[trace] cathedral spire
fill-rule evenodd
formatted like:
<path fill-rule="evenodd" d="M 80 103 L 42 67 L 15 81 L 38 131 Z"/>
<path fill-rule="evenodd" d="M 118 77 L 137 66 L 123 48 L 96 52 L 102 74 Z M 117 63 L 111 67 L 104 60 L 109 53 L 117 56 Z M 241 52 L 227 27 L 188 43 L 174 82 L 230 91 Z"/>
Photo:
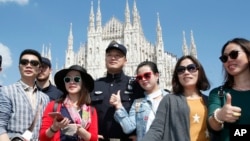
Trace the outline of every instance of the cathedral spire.
<path fill-rule="evenodd" d="M 159 57 L 163 57 L 164 49 L 164 45 L 162 35 L 162 29 L 160 24 L 160 20 L 159 13 L 157 13 L 157 44 L 156 42 Z"/>
<path fill-rule="evenodd" d="M 133 9 L 133 24 L 135 27 L 139 26 L 139 16 L 136 4 L 136 0 L 134 0 Z"/>
<path fill-rule="evenodd" d="M 68 46 L 66 52 L 66 53 L 65 67 L 68 67 L 74 63 L 74 58 L 73 43 L 73 38 L 72 27 L 72 23 L 70 23 L 70 29 L 68 39 Z"/>
<path fill-rule="evenodd" d="M 47 52 L 47 56 L 46 57 L 52 61 L 51 46 L 51 44 L 50 42 L 49 47 Z"/>
<path fill-rule="evenodd" d="M 130 12 L 129 7 L 128 0 L 126 0 L 126 4 L 125 13 L 125 26 L 129 25 L 130 23 Z"/>
<path fill-rule="evenodd" d="M 159 13 L 157 13 L 157 43 L 159 43 L 163 41 L 162 38 L 162 29 L 160 23 Z"/>
<path fill-rule="evenodd" d="M 72 27 L 72 23 L 70 23 L 70 29 L 68 39 L 68 48 L 69 50 L 73 50 L 73 38 Z"/>
<path fill-rule="evenodd" d="M 195 41 L 194 40 L 193 32 L 191 29 L 191 40 L 190 51 L 190 55 L 191 55 L 197 58 L 197 54 Z"/>
<path fill-rule="evenodd" d="M 42 48 L 42 52 L 41 54 L 43 57 L 45 53 L 44 50 L 45 45 L 43 44 Z"/>
<path fill-rule="evenodd" d="M 188 55 L 189 54 L 188 51 L 187 43 L 186 42 L 185 31 L 183 31 L 183 42 L 182 49 L 183 55 Z"/>
<path fill-rule="evenodd" d="M 97 31 L 99 31 L 100 32 L 102 28 L 101 19 L 101 15 L 100 4 L 100 0 L 98 0 L 98 5 L 96 17 L 96 23 Z"/>
<path fill-rule="evenodd" d="M 91 1 L 91 7 L 89 19 L 89 32 L 94 32 L 95 27 L 95 23 L 94 18 L 95 18 L 94 14 L 93 5 L 93 1 Z"/>

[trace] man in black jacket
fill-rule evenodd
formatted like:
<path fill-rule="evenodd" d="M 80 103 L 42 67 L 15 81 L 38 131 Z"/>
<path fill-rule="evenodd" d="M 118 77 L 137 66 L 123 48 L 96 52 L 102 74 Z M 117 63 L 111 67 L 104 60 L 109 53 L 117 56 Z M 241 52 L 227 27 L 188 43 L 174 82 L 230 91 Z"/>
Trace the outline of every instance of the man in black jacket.
<path fill-rule="evenodd" d="M 123 69 L 127 61 L 126 55 L 127 51 L 124 45 L 118 43 L 113 40 L 109 45 L 106 50 L 105 62 L 106 62 L 107 73 L 106 76 L 95 81 L 95 87 L 91 95 L 92 104 L 96 108 L 98 115 L 99 141 L 110 141 L 114 140 L 119 141 L 130 141 L 129 136 L 131 135 L 126 135 L 122 130 L 121 126 L 115 121 L 114 116 L 115 109 L 109 102 L 110 97 L 113 93 L 117 93 L 120 89 L 121 100 L 123 105 L 128 112 L 135 98 L 142 97 L 143 93 L 139 86 L 134 82 L 133 78 L 128 76 L 124 74 Z"/>
<path fill-rule="evenodd" d="M 60 90 L 55 87 L 57 86 L 52 85 L 50 79 L 50 74 L 52 73 L 51 62 L 48 58 L 42 57 L 42 60 L 41 71 L 37 77 L 37 79 L 36 84 L 39 90 L 40 90 L 49 96 L 50 100 L 51 102 L 51 100 L 55 100 L 61 97 L 63 94 Z"/>

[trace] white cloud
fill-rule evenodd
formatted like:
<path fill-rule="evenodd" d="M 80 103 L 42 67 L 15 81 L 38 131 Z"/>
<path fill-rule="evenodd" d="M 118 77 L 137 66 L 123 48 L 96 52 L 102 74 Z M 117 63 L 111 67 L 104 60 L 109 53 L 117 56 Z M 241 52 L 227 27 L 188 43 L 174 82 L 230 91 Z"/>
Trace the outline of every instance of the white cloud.
<path fill-rule="evenodd" d="M 29 0 L 0 0 L 0 4 L 3 3 L 10 3 L 10 2 L 19 4 L 20 5 L 25 5 L 29 3 Z"/>
<path fill-rule="evenodd" d="M 12 64 L 11 52 L 10 51 L 8 47 L 1 43 L 0 44 L 0 53 L 2 56 L 2 68 L 6 69 L 7 68 L 11 66 Z"/>
<path fill-rule="evenodd" d="M 3 69 L 1 73 L 0 71 L 0 85 L 2 84 L 4 79 L 7 77 L 5 73 L 4 73 L 8 67 L 12 66 L 12 62 L 11 53 L 8 47 L 3 44 L 0 42 L 0 53 L 2 56 L 2 67 Z"/>

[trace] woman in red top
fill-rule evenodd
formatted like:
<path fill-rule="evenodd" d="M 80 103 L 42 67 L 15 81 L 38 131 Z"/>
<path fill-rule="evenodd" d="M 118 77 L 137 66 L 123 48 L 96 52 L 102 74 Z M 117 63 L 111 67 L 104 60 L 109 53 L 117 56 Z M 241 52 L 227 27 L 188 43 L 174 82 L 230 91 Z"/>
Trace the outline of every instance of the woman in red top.
<path fill-rule="evenodd" d="M 90 106 L 91 99 L 90 98 L 90 93 L 94 87 L 94 81 L 90 74 L 87 73 L 85 69 L 77 65 L 73 65 L 67 69 L 63 69 L 56 73 L 54 79 L 57 88 L 63 91 L 64 95 L 59 99 L 55 101 L 51 101 L 47 106 L 43 114 L 42 125 L 40 131 L 40 135 L 39 137 L 41 141 L 98 141 L 98 132 L 97 115 L 96 111 L 94 107 Z M 51 112 L 56 112 L 61 113 L 58 115 L 51 115 Z"/>

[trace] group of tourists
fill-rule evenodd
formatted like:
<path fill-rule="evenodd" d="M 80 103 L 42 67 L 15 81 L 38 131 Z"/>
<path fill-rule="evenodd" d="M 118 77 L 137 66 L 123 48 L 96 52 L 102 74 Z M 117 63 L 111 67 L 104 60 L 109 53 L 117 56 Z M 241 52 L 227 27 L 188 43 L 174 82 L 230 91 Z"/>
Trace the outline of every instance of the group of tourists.
<path fill-rule="evenodd" d="M 50 76 L 52 72 L 52 65 L 49 59 L 41 56 L 39 52 L 33 49 L 26 49 L 21 52 L 18 66 L 21 78 L 16 82 L 7 86 L 0 86 L 0 141 L 18 141 L 22 140 L 29 141 L 162 141 L 230 141 L 230 131 L 233 125 L 250 125 L 250 110 L 247 105 L 250 98 L 250 41 L 244 38 L 235 38 L 228 41 L 223 45 L 219 59 L 223 63 L 224 77 L 222 85 L 212 89 L 207 96 L 203 92 L 210 89 L 210 82 L 206 75 L 205 70 L 199 60 L 193 56 L 186 55 L 179 58 L 174 68 L 172 78 L 172 86 L 171 90 L 166 90 L 159 85 L 160 72 L 155 62 L 146 60 L 137 65 L 135 76 L 129 76 L 124 73 L 123 69 L 126 64 L 127 60 L 126 56 L 127 50 L 125 46 L 114 41 L 111 42 L 106 49 L 105 58 L 105 63 L 107 71 L 105 76 L 94 80 L 84 67 L 79 65 L 75 65 L 59 70 L 54 77 L 55 87 L 50 80 Z M 1 70 L 2 58 L 0 55 L 0 72 Z"/>

